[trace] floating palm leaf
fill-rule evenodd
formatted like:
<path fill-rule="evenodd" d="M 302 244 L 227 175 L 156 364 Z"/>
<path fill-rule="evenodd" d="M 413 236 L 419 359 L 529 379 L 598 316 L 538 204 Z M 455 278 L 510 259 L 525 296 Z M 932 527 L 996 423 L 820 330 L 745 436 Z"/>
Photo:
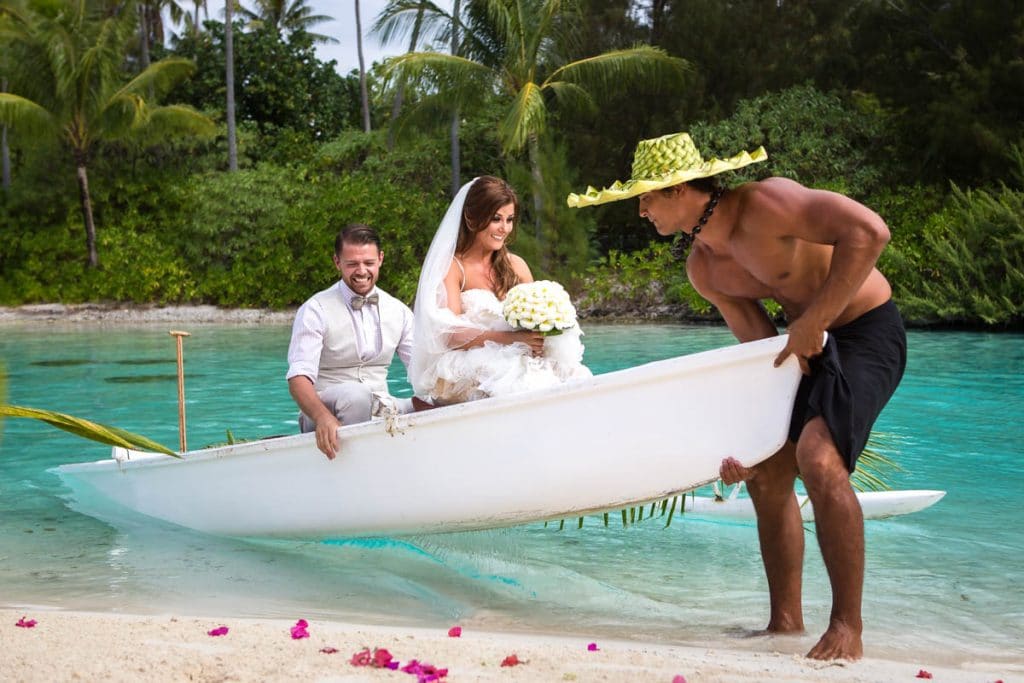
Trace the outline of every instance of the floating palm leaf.
<path fill-rule="evenodd" d="M 40 420 L 58 428 L 84 438 L 113 446 L 156 452 L 180 458 L 181 456 L 162 445 L 143 436 L 118 428 L 104 425 L 54 411 L 0 404 L 0 417 L 19 417 Z M 0 375 L 0 393 L 5 388 L 2 376 Z"/>

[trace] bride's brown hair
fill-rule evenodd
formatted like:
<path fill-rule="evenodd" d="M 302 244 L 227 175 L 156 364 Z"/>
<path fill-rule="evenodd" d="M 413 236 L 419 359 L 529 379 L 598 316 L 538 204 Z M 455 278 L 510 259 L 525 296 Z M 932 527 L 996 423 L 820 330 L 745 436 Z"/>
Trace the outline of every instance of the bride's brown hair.
<path fill-rule="evenodd" d="M 514 217 L 513 228 L 504 241 L 501 248 L 492 254 L 495 294 L 501 300 L 513 286 L 520 282 L 512 267 L 507 245 L 514 241 L 519 219 L 519 201 L 516 192 L 505 180 L 491 176 L 479 176 L 469 189 L 465 200 L 455 253 L 462 254 L 470 247 L 477 233 L 487 228 L 490 222 L 500 208 L 511 203 L 514 208 Z"/>

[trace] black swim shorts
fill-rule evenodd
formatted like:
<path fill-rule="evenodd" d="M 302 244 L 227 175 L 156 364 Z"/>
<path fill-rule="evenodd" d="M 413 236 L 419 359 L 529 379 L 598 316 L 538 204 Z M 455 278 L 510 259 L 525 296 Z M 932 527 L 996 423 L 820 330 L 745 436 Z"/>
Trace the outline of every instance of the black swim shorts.
<path fill-rule="evenodd" d="M 810 361 L 811 374 L 803 377 L 796 396 L 788 438 L 795 443 L 807 422 L 818 416 L 823 416 L 838 450 L 844 458 L 850 472 L 854 471 L 857 459 L 867 443 L 873 424 L 901 380 L 906 364 L 906 336 L 901 316 L 895 304 L 890 300 L 847 324 L 830 331 L 823 353 Z"/>

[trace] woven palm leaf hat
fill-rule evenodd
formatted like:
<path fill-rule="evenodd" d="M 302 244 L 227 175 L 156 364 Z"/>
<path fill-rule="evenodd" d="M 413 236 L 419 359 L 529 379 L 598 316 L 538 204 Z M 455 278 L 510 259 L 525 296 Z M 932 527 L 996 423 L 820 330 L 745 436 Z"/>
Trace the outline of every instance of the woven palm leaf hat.
<path fill-rule="evenodd" d="M 766 160 L 767 154 L 762 146 L 752 152 L 742 152 L 726 159 L 704 159 L 688 133 L 681 132 L 641 141 L 636 148 L 632 168 L 631 178 L 623 182 L 617 181 L 600 191 L 590 186 L 584 194 L 570 193 L 567 199 L 568 206 L 576 208 L 627 199 L 650 191 L 669 187 L 698 178 L 708 177 Z"/>

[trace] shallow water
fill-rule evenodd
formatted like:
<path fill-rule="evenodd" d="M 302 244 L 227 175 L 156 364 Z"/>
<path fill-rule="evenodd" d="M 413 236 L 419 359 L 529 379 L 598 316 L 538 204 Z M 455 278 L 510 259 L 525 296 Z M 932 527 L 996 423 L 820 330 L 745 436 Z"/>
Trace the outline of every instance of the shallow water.
<path fill-rule="evenodd" d="M 614 516 L 608 528 L 589 517 L 582 528 L 534 525 L 487 532 L 317 543 L 247 541 L 209 536 L 155 522 L 126 522 L 115 527 L 69 510 L 62 497 L 66 492 L 50 467 L 105 458 L 109 450 L 32 421 L 8 419 L 0 443 L 0 604 L 123 612 L 306 618 L 526 630 L 802 651 L 826 625 L 830 602 L 827 579 L 812 536 L 808 536 L 803 594 L 809 637 L 769 641 L 745 637 L 766 623 L 767 596 L 754 525 L 676 517 L 668 529 L 658 518 L 624 529 Z M 1020 662 L 1024 654 L 1019 635 L 1024 618 L 1024 518 L 1018 501 L 1024 482 L 1020 461 L 1024 451 L 1024 335 L 953 332 L 911 332 L 908 373 L 875 428 L 887 436 L 881 449 L 904 469 L 892 477 L 894 487 L 950 491 L 938 505 L 913 515 L 867 523 L 868 560 L 864 604 L 868 653 L 954 662 L 980 659 Z M 0 358 L 7 367 L 9 403 L 59 410 L 136 431 L 175 448 L 178 438 L 173 338 L 161 327 L 10 326 L 0 327 Z M 287 326 L 230 327 L 194 326 L 185 342 L 189 445 L 193 448 L 225 441 L 227 428 L 238 439 L 296 432 L 295 413 L 284 381 Z M 586 361 L 597 373 L 733 343 L 725 328 L 658 325 L 588 325 Z M 401 364 L 393 366 L 391 381 L 396 394 L 409 395 Z"/>

